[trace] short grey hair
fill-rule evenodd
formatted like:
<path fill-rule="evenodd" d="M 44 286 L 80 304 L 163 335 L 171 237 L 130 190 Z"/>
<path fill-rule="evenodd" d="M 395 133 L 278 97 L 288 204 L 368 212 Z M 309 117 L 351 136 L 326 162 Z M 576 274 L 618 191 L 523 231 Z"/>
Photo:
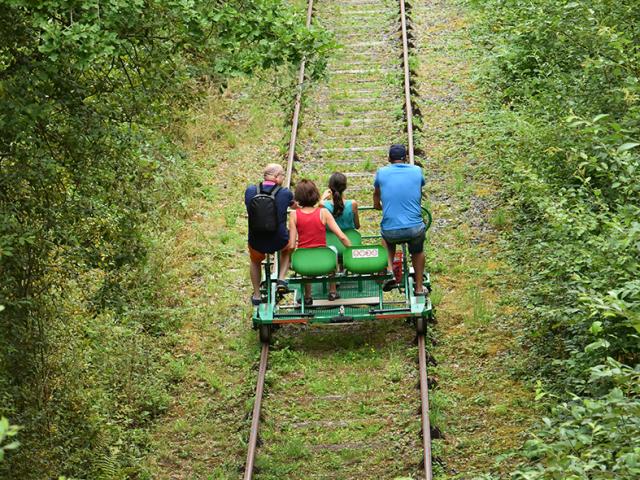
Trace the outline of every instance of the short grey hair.
<path fill-rule="evenodd" d="M 274 177 L 274 178 L 284 173 L 284 171 L 283 167 L 279 164 L 275 163 L 272 163 L 267 165 L 264 169 L 263 174 L 265 179 L 268 177 Z"/>

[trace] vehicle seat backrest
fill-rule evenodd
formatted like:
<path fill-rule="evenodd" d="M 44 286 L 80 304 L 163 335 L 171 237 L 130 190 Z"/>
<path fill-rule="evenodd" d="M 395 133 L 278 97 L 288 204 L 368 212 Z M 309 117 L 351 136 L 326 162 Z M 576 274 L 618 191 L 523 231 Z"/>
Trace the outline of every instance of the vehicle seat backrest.
<path fill-rule="evenodd" d="M 292 256 L 292 269 L 301 276 L 316 276 L 327 275 L 335 272 L 337 265 L 337 259 L 336 252 L 332 249 L 328 247 L 319 247 L 315 248 L 303 248 L 295 250 Z"/>
<path fill-rule="evenodd" d="M 361 245 L 346 248 L 343 257 L 343 262 L 346 269 L 352 273 L 363 274 L 368 274 L 377 273 L 386 270 L 388 262 L 388 254 L 386 249 L 381 245 Z"/>
<path fill-rule="evenodd" d="M 345 247 L 336 235 L 332 231 L 327 231 L 326 236 L 327 246 L 331 246 L 335 248 L 339 254 L 343 254 Z M 362 240 L 362 236 L 357 230 L 353 229 L 344 230 L 345 234 L 350 241 L 353 246 L 361 245 Z"/>

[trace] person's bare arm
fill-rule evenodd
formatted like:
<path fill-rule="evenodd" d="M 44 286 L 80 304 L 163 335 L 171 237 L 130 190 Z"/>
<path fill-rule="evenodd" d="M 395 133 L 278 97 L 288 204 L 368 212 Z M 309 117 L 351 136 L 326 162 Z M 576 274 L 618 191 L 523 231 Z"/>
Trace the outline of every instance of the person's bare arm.
<path fill-rule="evenodd" d="M 291 211 L 289 218 L 289 239 L 288 248 L 291 250 L 295 249 L 297 240 L 297 234 L 296 215 L 296 211 Z"/>
<path fill-rule="evenodd" d="M 332 193 L 330 189 L 326 189 L 323 193 L 320 199 L 320 202 L 323 202 L 332 198 Z"/>
<path fill-rule="evenodd" d="M 376 187 L 373 194 L 373 205 L 374 209 L 378 210 L 382 209 L 380 188 Z"/>
<path fill-rule="evenodd" d="M 325 214 L 325 222 L 328 227 L 340 240 L 346 247 L 350 247 L 351 243 L 347 236 L 344 233 L 337 224 L 331 213 L 326 210 L 322 210 L 323 214 Z"/>
<path fill-rule="evenodd" d="M 358 206 L 357 202 L 354 200 L 352 201 L 352 205 L 354 220 L 354 224 L 356 229 L 360 229 L 360 222 L 359 215 Z"/>

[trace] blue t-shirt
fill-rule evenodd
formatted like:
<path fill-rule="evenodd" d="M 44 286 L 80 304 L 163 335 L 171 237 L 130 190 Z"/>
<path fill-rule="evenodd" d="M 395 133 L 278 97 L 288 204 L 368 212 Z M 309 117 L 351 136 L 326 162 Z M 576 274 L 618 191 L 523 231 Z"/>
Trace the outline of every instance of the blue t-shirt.
<path fill-rule="evenodd" d="M 381 229 L 385 231 L 416 227 L 423 223 L 421 207 L 421 190 L 425 183 L 421 168 L 413 165 L 402 163 L 397 163 L 378 169 L 373 186 L 380 189 L 383 214 Z"/>
<path fill-rule="evenodd" d="M 353 208 L 353 200 L 346 200 L 344 203 L 344 209 L 342 213 L 338 218 L 334 217 L 338 226 L 343 230 L 355 229 L 355 222 Z M 323 206 L 333 215 L 334 207 L 332 201 L 324 201 Z M 326 230 L 329 230 L 328 225 Z"/>
<path fill-rule="evenodd" d="M 277 193 L 275 198 L 278 220 L 278 231 L 274 234 L 267 233 L 253 234 L 249 229 L 248 242 L 251 247 L 256 250 L 263 253 L 273 253 L 280 250 L 285 247 L 289 240 L 289 233 L 287 227 L 287 210 L 293 200 L 293 194 L 288 188 L 282 188 Z M 256 185 L 250 185 L 245 192 L 245 204 L 248 210 L 250 201 L 257 193 Z M 264 185 L 262 190 L 266 193 L 271 192 L 275 185 Z"/>

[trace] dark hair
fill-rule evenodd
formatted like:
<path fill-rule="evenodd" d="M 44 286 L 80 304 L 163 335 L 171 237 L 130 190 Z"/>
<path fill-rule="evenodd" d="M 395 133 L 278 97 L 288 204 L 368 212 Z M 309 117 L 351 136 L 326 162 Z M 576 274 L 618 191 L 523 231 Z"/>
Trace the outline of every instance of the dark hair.
<path fill-rule="evenodd" d="M 404 145 L 400 144 L 395 144 L 390 146 L 389 153 L 389 161 L 391 162 L 404 161 L 406 158 L 406 149 Z"/>
<path fill-rule="evenodd" d="M 318 202 L 320 198 L 320 194 L 314 182 L 310 180 L 304 179 L 298 182 L 296 186 L 295 191 L 294 197 L 298 204 L 302 207 L 310 207 L 315 206 Z"/>
<path fill-rule="evenodd" d="M 342 197 L 342 193 L 346 190 L 347 186 L 347 177 L 343 174 L 338 172 L 334 172 L 331 176 L 329 180 L 329 188 L 332 192 L 333 208 L 333 214 L 334 218 L 340 217 L 344 211 L 344 203 Z"/>

